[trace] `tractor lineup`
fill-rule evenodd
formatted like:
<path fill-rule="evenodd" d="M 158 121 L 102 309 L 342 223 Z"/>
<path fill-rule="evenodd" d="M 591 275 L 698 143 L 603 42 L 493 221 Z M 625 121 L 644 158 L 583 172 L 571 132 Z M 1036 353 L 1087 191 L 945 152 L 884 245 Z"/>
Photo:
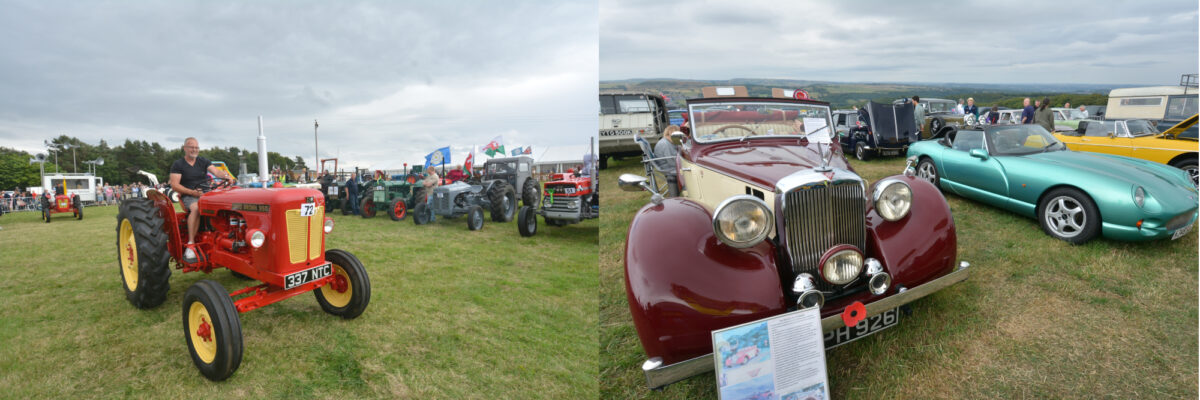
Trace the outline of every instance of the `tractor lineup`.
<path fill-rule="evenodd" d="M 545 183 L 544 196 L 544 201 L 525 204 L 520 210 L 517 224 L 520 235 L 524 237 L 534 236 L 537 231 L 537 216 L 542 216 L 548 225 L 561 227 L 566 225 L 578 223 L 583 220 L 599 218 L 599 196 L 595 180 L 590 176 L 582 176 L 569 169 L 568 173 L 552 174 L 552 181 Z"/>
<path fill-rule="evenodd" d="M 429 222 L 431 214 L 451 218 L 467 215 L 467 228 L 473 231 L 483 229 L 483 211 L 486 207 L 494 222 L 509 222 L 514 218 L 519 200 L 526 205 L 537 204 L 540 197 L 539 184 L 532 174 L 533 158 L 520 156 L 516 157 L 489 159 L 484 166 L 484 174 L 478 182 L 460 181 L 434 188 L 431 195 L 432 201 L 418 203 L 413 209 L 415 213 L 414 224 L 421 225 Z"/>

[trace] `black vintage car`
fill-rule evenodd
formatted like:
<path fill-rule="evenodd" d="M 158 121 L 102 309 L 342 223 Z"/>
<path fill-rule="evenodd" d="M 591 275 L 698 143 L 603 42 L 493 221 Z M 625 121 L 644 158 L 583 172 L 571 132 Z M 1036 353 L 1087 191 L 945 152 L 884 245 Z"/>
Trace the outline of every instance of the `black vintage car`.
<path fill-rule="evenodd" d="M 907 151 L 908 146 L 920 139 L 920 132 L 914 119 L 913 107 L 912 103 L 892 104 L 892 105 L 869 102 L 858 110 L 858 121 L 851 126 L 847 134 L 840 137 L 840 145 L 847 151 L 852 151 L 858 160 L 867 160 L 877 155 L 892 156 L 899 155 L 903 156 Z"/>

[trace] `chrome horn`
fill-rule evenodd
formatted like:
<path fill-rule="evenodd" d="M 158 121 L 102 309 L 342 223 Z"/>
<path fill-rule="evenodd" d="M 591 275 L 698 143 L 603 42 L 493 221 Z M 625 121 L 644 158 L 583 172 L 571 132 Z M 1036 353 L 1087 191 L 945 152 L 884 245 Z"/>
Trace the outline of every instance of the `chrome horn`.
<path fill-rule="evenodd" d="M 797 302 L 797 309 L 805 309 L 814 307 L 819 308 L 823 306 L 824 302 L 823 294 L 818 290 L 816 290 L 815 281 L 811 274 L 804 273 L 797 276 L 792 290 L 796 294 L 800 295 Z"/>
<path fill-rule="evenodd" d="M 868 285 L 870 292 L 875 295 L 880 295 L 886 292 L 891 284 L 891 276 L 883 268 L 881 263 L 877 260 L 873 258 L 869 258 L 865 261 L 866 267 L 866 272 L 869 278 Z"/>

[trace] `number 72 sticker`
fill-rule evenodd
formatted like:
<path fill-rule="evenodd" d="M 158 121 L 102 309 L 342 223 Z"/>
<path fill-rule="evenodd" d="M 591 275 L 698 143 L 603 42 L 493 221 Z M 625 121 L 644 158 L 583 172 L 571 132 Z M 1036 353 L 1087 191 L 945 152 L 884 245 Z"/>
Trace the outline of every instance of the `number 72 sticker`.
<path fill-rule="evenodd" d="M 300 215 L 303 217 L 307 217 L 311 216 L 315 214 L 315 203 L 302 203 L 300 210 Z"/>

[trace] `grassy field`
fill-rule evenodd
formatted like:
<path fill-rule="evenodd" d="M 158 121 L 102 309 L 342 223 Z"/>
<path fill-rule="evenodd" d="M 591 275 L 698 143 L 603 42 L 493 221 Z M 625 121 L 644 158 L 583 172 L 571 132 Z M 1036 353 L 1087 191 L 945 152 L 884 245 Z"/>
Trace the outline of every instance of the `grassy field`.
<path fill-rule="evenodd" d="M 1197 398 L 1197 265 L 1197 232 L 1175 241 L 1125 243 L 1099 239 L 1077 247 L 1044 235 L 1036 221 L 948 194 L 958 231 L 959 257 L 972 263 L 974 269 L 970 280 L 913 303 L 914 313 L 894 328 L 827 352 L 827 364 L 833 398 L 946 398 Z M 640 366 L 645 357 L 631 321 L 624 289 L 622 257 L 626 232 L 632 215 L 648 201 L 648 194 L 608 190 L 601 195 L 607 213 L 600 226 L 600 392 L 602 398 L 715 399 L 715 383 L 712 373 L 686 379 L 657 392 L 646 389 Z M 901 172 L 902 157 L 865 162 L 851 161 L 857 172 L 872 181 Z M 619 173 L 642 173 L 636 159 L 610 163 L 603 175 L 606 182 L 614 182 Z"/>
<path fill-rule="evenodd" d="M 46 225 L 35 212 L 0 216 L 0 271 L 5 272 L 0 288 L 7 305 L 0 309 L 0 398 L 595 398 L 597 394 L 597 220 L 561 228 L 542 226 L 535 238 L 520 238 L 514 223 L 486 222 L 482 231 L 468 232 L 464 219 L 440 219 L 432 226 L 416 226 L 409 220 L 394 222 L 384 216 L 371 219 L 335 214 L 336 226 L 326 247 L 350 250 L 364 262 L 372 281 L 372 299 L 363 316 L 349 321 L 323 313 L 313 296 L 306 294 L 240 315 L 246 350 L 239 370 L 226 382 L 214 383 L 203 378 L 193 366 L 186 349 L 181 320 L 181 303 L 184 291 L 199 279 L 215 279 L 230 291 L 249 285 L 220 269 L 211 274 L 173 272 L 167 301 L 160 307 L 146 311 L 136 309 L 125 300 L 115 255 L 115 206 L 86 208 L 82 222 L 62 214 Z"/>

